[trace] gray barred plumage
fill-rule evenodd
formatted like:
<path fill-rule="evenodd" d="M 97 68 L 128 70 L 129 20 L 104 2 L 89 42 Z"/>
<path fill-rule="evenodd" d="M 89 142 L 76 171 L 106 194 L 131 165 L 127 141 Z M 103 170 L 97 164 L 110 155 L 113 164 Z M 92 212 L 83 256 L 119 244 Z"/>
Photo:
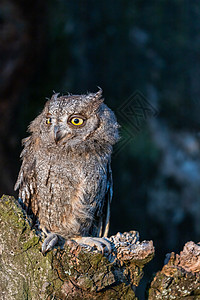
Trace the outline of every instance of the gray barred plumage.
<path fill-rule="evenodd" d="M 21 198 L 27 207 L 31 209 L 34 214 L 39 220 L 41 227 L 67 238 L 78 236 L 91 236 L 102 237 L 108 234 L 110 204 L 112 196 L 112 185 L 111 158 L 112 146 L 118 141 L 118 124 L 114 114 L 103 102 L 101 88 L 97 93 L 90 93 L 86 95 L 75 95 L 59 96 L 59 94 L 54 94 L 50 100 L 48 100 L 42 112 L 29 126 L 29 131 L 31 135 L 23 140 L 22 163 L 15 189 L 19 189 L 19 198 Z"/>

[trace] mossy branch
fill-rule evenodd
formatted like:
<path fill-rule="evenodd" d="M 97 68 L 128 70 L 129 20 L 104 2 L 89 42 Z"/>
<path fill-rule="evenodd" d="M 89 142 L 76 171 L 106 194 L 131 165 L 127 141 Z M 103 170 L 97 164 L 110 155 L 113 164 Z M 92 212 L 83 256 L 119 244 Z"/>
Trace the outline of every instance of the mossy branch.
<path fill-rule="evenodd" d="M 177 299 L 200 299 L 200 244 L 196 244 L 191 241 L 186 243 L 183 249 L 179 254 L 171 253 L 166 255 L 165 264 L 161 271 L 157 272 L 150 286 L 148 299 L 151 300 Z"/>
<path fill-rule="evenodd" d="M 152 259 L 154 254 L 154 249 L 152 241 L 139 242 L 138 233 L 134 231 L 122 234 L 119 233 L 109 239 L 112 245 L 112 253 L 101 253 L 94 249 L 90 249 L 82 247 L 72 241 L 67 241 L 62 249 L 59 247 L 48 253 L 44 256 L 41 252 L 41 241 L 35 229 L 31 227 L 31 220 L 21 208 L 15 199 L 9 196 L 3 196 L 0 200 L 0 292 L 2 299 L 10 300 L 37 299 L 135 299 L 135 288 L 138 286 L 143 274 L 143 266 Z"/>

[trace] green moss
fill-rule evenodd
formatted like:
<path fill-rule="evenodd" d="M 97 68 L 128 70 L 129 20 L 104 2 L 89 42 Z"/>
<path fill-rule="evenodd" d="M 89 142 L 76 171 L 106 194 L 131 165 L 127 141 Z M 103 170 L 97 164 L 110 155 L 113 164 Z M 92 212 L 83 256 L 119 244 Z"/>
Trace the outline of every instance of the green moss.
<path fill-rule="evenodd" d="M 22 211 L 18 205 L 17 201 L 12 197 L 4 195 L 3 195 L 0 202 L 0 214 L 4 220 L 5 221 L 9 223 L 12 227 L 18 228 L 22 228 L 22 229 L 27 226 L 29 226 L 28 222 L 25 222 L 24 216 Z"/>
<path fill-rule="evenodd" d="M 39 237 L 34 236 L 33 238 L 29 240 L 22 244 L 24 245 L 22 246 L 24 250 L 28 250 L 28 249 L 33 247 L 39 243 Z"/>
<path fill-rule="evenodd" d="M 91 266 L 93 269 L 97 269 L 100 265 L 101 267 L 103 260 L 105 263 L 106 258 L 104 257 L 103 256 L 101 253 L 96 253 L 98 254 L 89 255 L 89 258 Z"/>
<path fill-rule="evenodd" d="M 114 262 L 110 263 L 107 257 L 99 253 L 86 252 L 78 248 L 74 250 L 68 247 L 62 250 L 56 249 L 47 253 L 44 257 L 42 254 L 39 239 L 34 230 L 31 230 L 27 216 L 18 205 L 16 200 L 12 197 L 3 196 L 0 200 L 0 216 L 1 220 L 0 235 L 0 243 L 4 250 L 1 256 L 1 260 L 5 263 L 1 263 L 0 274 L 0 289 L 9 296 L 7 280 L 9 283 L 9 289 L 18 291 L 15 297 L 16 300 L 33 299 L 66 299 L 66 294 L 63 289 L 71 291 L 72 282 L 75 282 L 73 295 L 71 299 L 136 299 L 134 292 L 131 288 L 134 280 L 138 285 L 142 275 L 142 269 L 145 262 L 144 260 L 138 263 L 134 262 L 125 263 L 123 267 L 119 266 Z M 120 282 L 125 280 L 126 284 Z M 132 283 L 129 278 L 133 278 Z"/>

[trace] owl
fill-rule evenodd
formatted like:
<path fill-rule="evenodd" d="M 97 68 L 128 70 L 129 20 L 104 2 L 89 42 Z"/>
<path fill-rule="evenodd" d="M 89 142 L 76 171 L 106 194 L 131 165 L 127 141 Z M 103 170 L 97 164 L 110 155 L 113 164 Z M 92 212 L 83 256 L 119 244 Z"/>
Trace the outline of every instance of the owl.
<path fill-rule="evenodd" d="M 61 96 L 55 94 L 47 101 L 41 114 L 32 121 L 28 129 L 30 136 L 21 141 L 24 147 L 21 154 L 22 164 L 14 190 L 19 189 L 19 197 L 24 203 L 27 208 L 39 222 L 41 230 L 46 233 L 46 237 L 42 245 L 43 254 L 54 247 L 58 241 L 59 236 L 68 239 L 74 240 L 78 243 L 97 247 L 101 251 L 105 248 L 110 249 L 110 243 L 104 238 L 108 235 L 110 212 L 110 205 L 113 193 L 112 184 L 111 155 L 113 146 L 119 139 L 117 119 L 111 109 L 104 104 L 101 89 L 95 93 L 89 93 L 85 95 L 73 95 Z"/>

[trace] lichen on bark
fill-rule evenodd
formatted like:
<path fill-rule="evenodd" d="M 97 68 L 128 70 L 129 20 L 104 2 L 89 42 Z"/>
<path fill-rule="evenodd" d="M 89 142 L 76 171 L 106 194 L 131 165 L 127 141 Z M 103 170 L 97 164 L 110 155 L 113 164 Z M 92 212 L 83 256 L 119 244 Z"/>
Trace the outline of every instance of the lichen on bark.
<path fill-rule="evenodd" d="M 36 234 L 34 229 L 31 229 L 31 221 L 22 210 L 13 197 L 3 196 L 0 201 L 0 292 L 2 299 L 14 299 L 18 300 L 27 299 L 45 299 L 46 290 L 47 284 L 55 286 L 61 286 L 62 283 L 52 266 L 52 252 L 48 253 L 46 257 L 43 256 L 40 250 L 39 238 Z"/>
<path fill-rule="evenodd" d="M 150 286 L 148 298 L 149 300 L 180 299 L 200 299 L 200 244 L 196 244 L 191 241 L 186 243 L 183 249 L 179 254 L 171 253 L 166 255 L 165 265 L 163 267 L 161 271 L 157 272 L 152 281 Z"/>
<path fill-rule="evenodd" d="M 83 247 L 72 241 L 66 241 L 64 247 L 59 246 L 45 255 L 41 253 L 41 239 L 36 230 L 31 225 L 31 220 L 22 209 L 18 203 L 13 197 L 7 196 L 3 196 L 0 200 L 0 292 L 2 300 L 46 299 L 135 299 L 135 288 L 138 286 L 143 274 L 143 266 L 154 257 L 154 249 L 152 241 L 148 242 L 145 241 L 140 243 L 138 233 L 134 231 L 122 234 L 118 234 L 109 238 L 112 248 L 112 252 L 103 254 L 93 248 Z"/>

